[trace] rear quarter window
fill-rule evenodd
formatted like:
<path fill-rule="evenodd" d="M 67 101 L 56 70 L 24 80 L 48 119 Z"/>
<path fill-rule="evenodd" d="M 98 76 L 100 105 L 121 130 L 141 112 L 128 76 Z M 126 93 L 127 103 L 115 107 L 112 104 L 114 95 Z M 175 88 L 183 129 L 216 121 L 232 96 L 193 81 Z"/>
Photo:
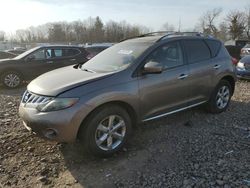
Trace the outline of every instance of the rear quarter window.
<path fill-rule="evenodd" d="M 218 41 L 214 40 L 205 40 L 210 49 L 212 57 L 216 57 L 219 52 L 221 45 L 222 44 Z"/>
<path fill-rule="evenodd" d="M 211 58 L 211 54 L 207 44 L 202 40 L 186 40 L 182 41 L 187 55 L 187 59 L 189 63 L 195 63 L 201 61 L 207 60 Z"/>

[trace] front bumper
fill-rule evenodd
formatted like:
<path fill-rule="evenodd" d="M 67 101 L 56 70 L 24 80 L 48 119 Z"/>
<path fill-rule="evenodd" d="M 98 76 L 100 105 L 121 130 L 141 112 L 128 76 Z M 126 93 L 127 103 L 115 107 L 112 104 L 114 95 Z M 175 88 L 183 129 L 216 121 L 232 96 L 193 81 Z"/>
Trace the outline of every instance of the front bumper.
<path fill-rule="evenodd" d="M 90 111 L 89 106 L 77 104 L 69 108 L 63 110 L 50 112 L 38 112 L 35 108 L 31 108 L 25 107 L 21 102 L 19 109 L 19 114 L 22 120 L 24 125 L 28 130 L 33 132 L 37 135 L 45 139 L 60 142 L 73 142 L 77 139 L 78 130 L 83 120 L 87 115 Z"/>
<path fill-rule="evenodd" d="M 238 78 L 246 79 L 250 79 L 250 71 L 244 70 L 242 70 L 236 69 L 236 73 Z"/>

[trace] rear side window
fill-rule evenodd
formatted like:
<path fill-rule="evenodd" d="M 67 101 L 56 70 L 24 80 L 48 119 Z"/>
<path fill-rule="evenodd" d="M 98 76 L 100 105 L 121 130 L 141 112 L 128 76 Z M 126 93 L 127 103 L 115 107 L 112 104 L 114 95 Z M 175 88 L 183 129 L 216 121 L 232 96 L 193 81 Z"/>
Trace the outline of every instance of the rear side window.
<path fill-rule="evenodd" d="M 90 48 L 86 48 L 88 52 L 89 51 L 91 53 L 99 53 L 107 48 L 103 47 L 88 47 Z"/>
<path fill-rule="evenodd" d="M 60 58 L 64 56 L 65 56 L 64 53 L 63 49 L 47 49 L 46 51 L 46 55 L 47 59 L 50 58 Z"/>
<path fill-rule="evenodd" d="M 183 43 L 187 54 L 187 58 L 189 63 L 194 63 L 205 60 L 210 59 L 211 57 L 210 51 L 207 45 L 206 44 L 203 40 L 184 40 Z"/>
<path fill-rule="evenodd" d="M 70 49 L 67 49 L 67 56 L 74 56 L 80 54 L 80 51 L 77 49 L 72 49 L 74 48 Z"/>
<path fill-rule="evenodd" d="M 62 57 L 63 55 L 63 50 L 61 49 L 55 49 L 54 51 L 55 57 Z"/>
<path fill-rule="evenodd" d="M 208 45 L 211 51 L 211 53 L 212 57 L 218 56 L 217 55 L 220 49 L 221 45 L 222 44 L 218 41 L 212 40 L 206 40 L 206 42 Z"/>

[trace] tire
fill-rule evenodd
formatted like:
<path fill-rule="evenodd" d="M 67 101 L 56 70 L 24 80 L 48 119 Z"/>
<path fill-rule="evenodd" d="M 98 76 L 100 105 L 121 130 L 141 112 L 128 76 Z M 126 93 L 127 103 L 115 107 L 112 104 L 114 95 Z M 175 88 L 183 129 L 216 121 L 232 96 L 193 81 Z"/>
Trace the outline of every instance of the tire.
<path fill-rule="evenodd" d="M 229 82 L 225 80 L 221 80 L 216 87 L 213 92 L 207 105 L 207 110 L 211 113 L 220 113 L 226 111 L 226 110 L 228 107 L 231 99 L 232 93 L 232 87 Z"/>
<path fill-rule="evenodd" d="M 19 87 L 22 83 L 22 77 L 18 72 L 14 71 L 8 71 L 4 73 L 3 74 L 1 77 L 1 83 L 2 83 L 4 87 L 11 89 L 13 89 Z"/>
<path fill-rule="evenodd" d="M 109 106 L 104 106 L 98 109 L 91 114 L 88 118 L 85 125 L 84 123 L 79 131 L 80 140 L 84 146 L 84 147 L 87 152 L 100 157 L 108 157 L 112 155 L 121 149 L 127 142 L 132 130 L 132 122 L 130 117 L 127 111 L 121 107 L 116 105 L 107 105 Z"/>

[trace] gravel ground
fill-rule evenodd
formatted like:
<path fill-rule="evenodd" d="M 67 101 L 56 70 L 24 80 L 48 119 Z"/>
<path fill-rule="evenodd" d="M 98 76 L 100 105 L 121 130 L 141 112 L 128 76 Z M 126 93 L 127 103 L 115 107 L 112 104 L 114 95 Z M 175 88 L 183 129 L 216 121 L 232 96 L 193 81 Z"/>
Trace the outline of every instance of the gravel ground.
<path fill-rule="evenodd" d="M 141 125 L 136 130 L 127 147 L 113 157 L 106 159 L 99 159 L 85 154 L 79 143 L 71 144 L 59 144 L 42 140 L 25 130 L 17 113 L 20 97 L 11 92 L 0 89 L 0 181 L 0 187 L 105 187 L 109 188 L 116 187 L 221 187 L 225 188 L 236 187 L 250 187 L 250 82 L 241 81 L 236 84 L 236 90 L 230 106 L 227 112 L 217 115 L 208 114 L 200 108 L 196 108 Z"/>

